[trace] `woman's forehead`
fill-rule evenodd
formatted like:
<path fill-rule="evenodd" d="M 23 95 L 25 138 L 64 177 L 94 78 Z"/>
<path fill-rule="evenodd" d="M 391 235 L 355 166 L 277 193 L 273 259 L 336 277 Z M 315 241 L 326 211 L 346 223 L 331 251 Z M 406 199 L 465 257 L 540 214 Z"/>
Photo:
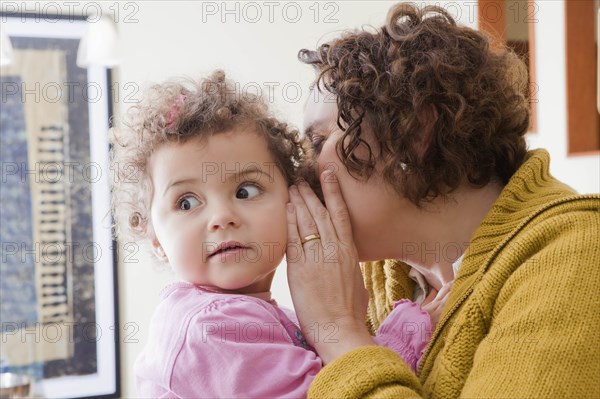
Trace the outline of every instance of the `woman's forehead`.
<path fill-rule="evenodd" d="M 305 131 L 326 127 L 328 127 L 337 120 L 337 115 L 338 111 L 336 97 L 332 94 L 328 92 L 321 92 L 313 89 L 305 105 L 304 112 L 304 127 Z"/>

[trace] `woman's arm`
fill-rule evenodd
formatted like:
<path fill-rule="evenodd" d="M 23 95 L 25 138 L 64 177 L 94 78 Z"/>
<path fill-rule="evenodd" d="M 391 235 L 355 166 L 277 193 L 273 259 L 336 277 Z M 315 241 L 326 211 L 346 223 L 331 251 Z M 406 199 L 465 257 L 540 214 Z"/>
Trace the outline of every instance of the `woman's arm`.
<path fill-rule="evenodd" d="M 405 362 L 401 360 L 395 352 L 387 348 L 375 346 L 364 346 L 343 355 L 321 370 L 311 385 L 308 394 L 308 398 L 409 398 L 414 399 L 422 396 L 422 387 L 417 377 Z"/>

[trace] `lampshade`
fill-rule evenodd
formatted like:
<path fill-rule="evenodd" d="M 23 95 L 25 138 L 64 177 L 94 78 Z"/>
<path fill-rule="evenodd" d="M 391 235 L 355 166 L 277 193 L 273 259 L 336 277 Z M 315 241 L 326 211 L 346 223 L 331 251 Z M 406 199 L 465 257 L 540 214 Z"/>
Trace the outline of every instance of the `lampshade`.
<path fill-rule="evenodd" d="M 92 22 L 88 19 L 86 31 L 82 37 L 79 45 L 76 63 L 81 68 L 93 67 L 97 66 L 109 68 L 120 64 L 120 58 L 118 48 L 118 37 L 115 25 L 108 16 L 104 16 L 98 20 Z"/>
<path fill-rule="evenodd" d="M 0 25 L 0 66 L 7 66 L 11 64 L 13 60 L 13 50 L 12 45 L 10 39 L 6 33 L 2 28 L 2 25 Z"/>

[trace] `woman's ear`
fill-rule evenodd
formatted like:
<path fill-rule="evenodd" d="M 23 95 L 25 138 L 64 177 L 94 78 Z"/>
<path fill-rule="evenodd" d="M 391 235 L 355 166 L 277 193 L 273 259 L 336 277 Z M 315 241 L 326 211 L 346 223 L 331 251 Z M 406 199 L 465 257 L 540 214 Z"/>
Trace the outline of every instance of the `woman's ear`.
<path fill-rule="evenodd" d="M 151 241 L 152 241 L 152 246 L 154 254 L 162 261 L 164 262 L 168 262 L 168 259 L 164 250 L 159 242 L 155 236 Z"/>

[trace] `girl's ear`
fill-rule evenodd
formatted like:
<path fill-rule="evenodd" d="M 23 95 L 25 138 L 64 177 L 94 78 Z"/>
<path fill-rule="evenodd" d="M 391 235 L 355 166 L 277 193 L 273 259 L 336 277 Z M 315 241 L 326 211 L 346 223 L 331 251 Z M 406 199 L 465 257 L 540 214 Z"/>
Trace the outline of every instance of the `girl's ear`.
<path fill-rule="evenodd" d="M 159 242 L 155 236 L 152 240 L 152 246 L 154 254 L 161 260 L 168 263 L 168 259 L 164 250 Z"/>

